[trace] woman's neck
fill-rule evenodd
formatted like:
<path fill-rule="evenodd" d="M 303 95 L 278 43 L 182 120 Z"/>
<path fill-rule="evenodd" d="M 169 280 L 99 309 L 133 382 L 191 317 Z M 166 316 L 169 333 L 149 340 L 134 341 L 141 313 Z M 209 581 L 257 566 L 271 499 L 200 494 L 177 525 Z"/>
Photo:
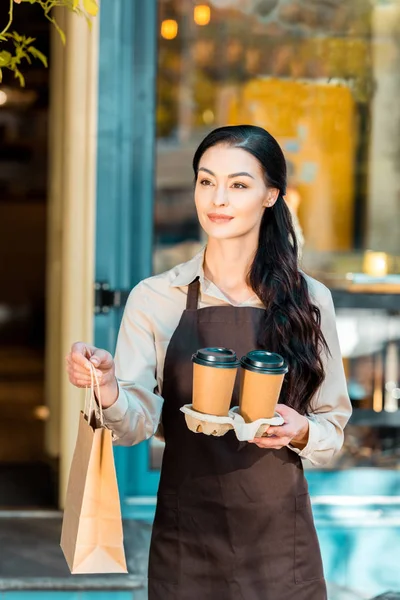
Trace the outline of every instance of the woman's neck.
<path fill-rule="evenodd" d="M 254 295 L 254 291 L 247 285 L 247 277 L 256 251 L 256 247 L 251 247 L 242 240 L 223 240 L 209 239 L 207 245 L 204 262 L 204 271 L 205 277 L 211 281 L 231 300 L 238 304 L 244 302 Z"/>

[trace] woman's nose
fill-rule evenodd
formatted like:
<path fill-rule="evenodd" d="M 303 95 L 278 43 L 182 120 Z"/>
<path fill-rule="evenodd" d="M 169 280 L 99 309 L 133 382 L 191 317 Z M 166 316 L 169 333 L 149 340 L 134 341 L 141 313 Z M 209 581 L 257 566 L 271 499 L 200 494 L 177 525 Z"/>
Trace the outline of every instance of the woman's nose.
<path fill-rule="evenodd" d="M 216 188 L 215 193 L 213 198 L 213 202 L 215 206 L 223 206 L 228 204 L 228 195 L 227 191 L 224 187 L 220 186 Z"/>

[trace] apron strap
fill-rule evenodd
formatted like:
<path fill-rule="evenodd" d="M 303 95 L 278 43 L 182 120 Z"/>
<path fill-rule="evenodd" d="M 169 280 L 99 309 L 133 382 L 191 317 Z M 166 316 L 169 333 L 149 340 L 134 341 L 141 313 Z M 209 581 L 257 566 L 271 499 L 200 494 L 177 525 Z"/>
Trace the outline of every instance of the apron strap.
<path fill-rule="evenodd" d="M 198 301 L 200 289 L 200 281 L 198 275 L 196 278 L 188 287 L 187 299 L 186 310 L 197 310 L 198 306 Z"/>

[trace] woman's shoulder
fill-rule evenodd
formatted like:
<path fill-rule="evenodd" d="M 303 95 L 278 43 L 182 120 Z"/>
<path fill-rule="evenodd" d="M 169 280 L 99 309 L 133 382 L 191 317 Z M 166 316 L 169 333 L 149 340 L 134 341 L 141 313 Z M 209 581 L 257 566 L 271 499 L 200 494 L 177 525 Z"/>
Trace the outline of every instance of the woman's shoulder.
<path fill-rule="evenodd" d="M 180 306 L 184 304 L 184 297 L 180 298 L 179 289 L 172 286 L 175 276 L 175 268 L 141 280 L 131 291 L 127 300 L 124 313 L 133 315 L 139 312 L 145 314 L 150 321 L 165 319 L 171 311 L 175 312 Z"/>
<path fill-rule="evenodd" d="M 130 298 L 138 299 L 143 298 L 151 299 L 157 296 L 161 296 L 164 298 L 175 297 L 180 288 L 183 288 L 190 284 L 200 272 L 203 258 L 203 249 L 191 259 L 176 265 L 171 268 L 160 273 L 146 278 L 139 282 L 131 291 Z"/>
<path fill-rule="evenodd" d="M 300 272 L 304 278 L 307 284 L 309 293 L 312 299 L 316 304 L 322 308 L 327 308 L 331 307 L 332 303 L 332 296 L 331 292 L 328 287 L 318 280 L 312 277 L 303 271 L 301 269 Z"/>
<path fill-rule="evenodd" d="M 162 273 L 148 277 L 137 283 L 131 291 L 129 297 L 130 302 L 134 301 L 136 302 L 142 300 L 150 300 L 157 296 L 161 295 L 165 297 L 170 291 L 172 282 L 174 281 L 175 275 L 175 268 L 174 268 Z"/>

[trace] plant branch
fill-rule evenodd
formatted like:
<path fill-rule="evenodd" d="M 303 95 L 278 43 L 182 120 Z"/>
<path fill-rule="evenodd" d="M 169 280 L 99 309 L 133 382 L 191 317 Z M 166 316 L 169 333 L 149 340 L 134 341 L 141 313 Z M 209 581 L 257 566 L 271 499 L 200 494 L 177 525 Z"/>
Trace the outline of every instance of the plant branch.
<path fill-rule="evenodd" d="M 11 25 L 13 20 L 13 10 L 14 0 L 10 0 L 9 15 L 9 19 L 8 23 L 4 29 L 4 30 L 0 32 L 0 38 L 7 32 Z"/>
<path fill-rule="evenodd" d="M 19 79 L 21 86 L 24 86 L 24 78 L 20 68 L 21 64 L 25 61 L 31 64 L 31 58 L 40 60 L 46 68 L 47 66 L 47 59 L 40 51 L 31 44 L 36 39 L 22 35 L 14 31 L 10 33 L 9 30 L 13 22 L 14 2 L 20 4 L 24 2 L 31 4 L 36 4 L 42 8 L 44 16 L 57 30 L 63 43 L 66 43 L 65 34 L 52 15 L 52 9 L 59 6 L 63 7 L 76 14 L 85 17 L 90 27 L 91 23 L 90 18 L 96 16 L 98 11 L 98 0 L 14 0 L 9 0 L 9 20 L 6 27 L 0 32 L 0 83 L 2 79 L 2 70 L 7 69 L 13 73 L 15 77 Z M 6 43 L 12 42 L 14 46 L 13 51 L 1 48 L 2 42 Z M 79 7 L 81 1 L 83 2 L 83 8 Z"/>

